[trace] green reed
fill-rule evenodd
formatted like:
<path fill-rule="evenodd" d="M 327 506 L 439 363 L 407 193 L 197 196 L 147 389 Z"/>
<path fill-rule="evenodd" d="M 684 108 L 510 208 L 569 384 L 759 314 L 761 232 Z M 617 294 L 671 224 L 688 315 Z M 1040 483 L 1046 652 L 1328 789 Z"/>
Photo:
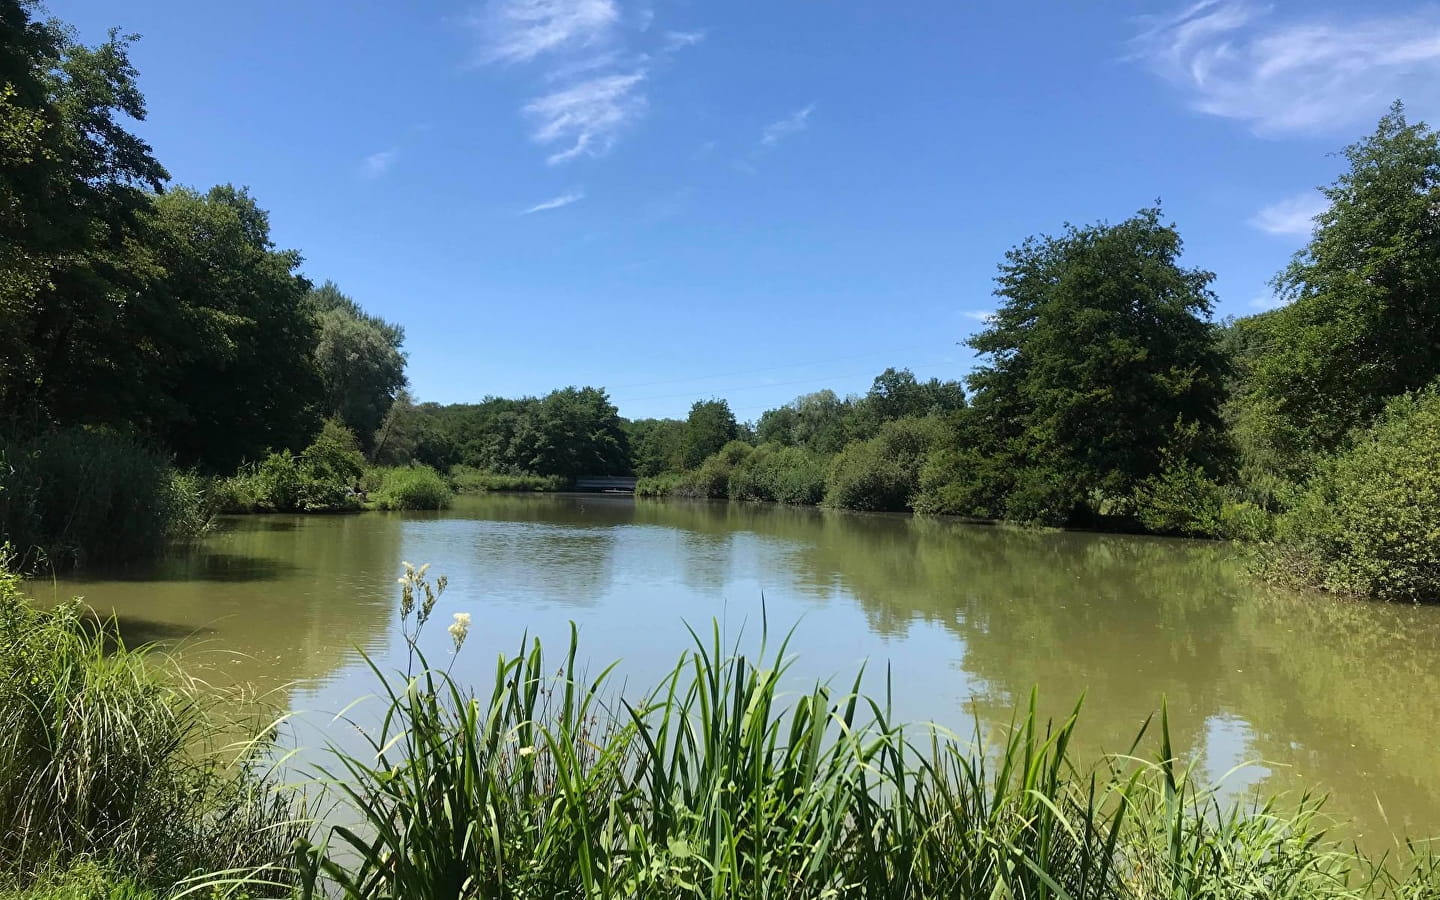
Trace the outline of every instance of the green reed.
<path fill-rule="evenodd" d="M 1305 796 L 1283 811 L 1276 801 L 1226 804 L 1175 759 L 1166 714 L 1136 737 L 1130 751 L 1081 768 L 1071 747 L 1080 707 L 1059 723 L 1042 722 L 1033 698 L 1006 730 L 976 727 L 969 742 L 932 727 L 903 727 L 891 722 L 888 701 L 863 694 L 863 672 L 843 691 L 821 684 L 797 694 L 789 691 L 789 634 L 774 643 L 764 626 L 754 658 L 726 647 L 717 629 L 692 635 L 692 646 L 656 688 L 631 702 L 609 684 L 610 668 L 588 679 L 578 667 L 575 631 L 558 666 L 548 662 L 538 641 L 523 642 L 517 656 L 500 658 L 488 692 L 477 695 L 425 660 L 416 641 L 445 586 L 408 569 L 401 608 L 411 663 L 398 679 L 375 669 L 387 708 L 363 756 L 337 751 L 326 780 L 352 824 L 335 826 L 297 852 L 303 896 L 532 898 L 1075 898 L 1440 897 L 1440 882 L 1428 851 L 1414 851 L 1399 865 L 1379 866 L 1327 837 L 1317 800 Z M 458 620 L 450 629 L 459 653 L 469 622 Z M 1138 755 L 1156 737 L 1160 748 L 1154 760 Z"/>
<path fill-rule="evenodd" d="M 18 578 L 0 569 L 0 885 L 26 885 L 90 864 L 121 873 L 138 885 L 167 890 L 191 877 L 231 870 L 248 882 L 263 871 L 276 881 L 288 881 L 289 846 L 302 831 L 296 797 L 276 795 L 259 767 L 264 741 L 252 741 L 228 754 L 217 743 L 230 725 L 217 716 L 210 694 L 144 650 L 124 647 L 115 622 L 99 619 L 75 603 L 39 611 L 21 596 Z"/>

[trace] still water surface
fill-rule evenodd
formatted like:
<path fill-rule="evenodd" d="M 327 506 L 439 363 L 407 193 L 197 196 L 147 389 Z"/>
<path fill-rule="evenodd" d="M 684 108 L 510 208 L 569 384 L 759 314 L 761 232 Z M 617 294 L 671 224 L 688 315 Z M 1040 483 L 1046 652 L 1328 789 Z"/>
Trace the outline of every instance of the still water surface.
<path fill-rule="evenodd" d="M 844 683 L 865 662 L 873 690 L 882 691 L 888 669 L 898 717 L 967 729 L 970 716 L 1003 723 L 1036 685 L 1047 714 L 1063 715 L 1083 692 L 1082 746 L 1124 751 L 1141 722 L 1167 699 L 1174 737 L 1213 779 L 1226 774 L 1233 790 L 1329 791 L 1329 813 L 1368 844 L 1384 833 L 1440 834 L 1440 609 L 1364 604 L 1271 590 L 1245 577 L 1233 550 L 1220 545 L 1122 536 L 1031 532 L 955 523 L 763 506 L 642 501 L 604 496 L 464 496 L 446 513 L 372 513 L 334 517 L 260 516 L 230 519 L 201 547 L 143 570 L 31 586 L 38 597 L 82 595 L 99 610 L 116 612 L 133 640 L 165 642 L 209 680 L 250 684 L 317 724 L 374 688 L 359 651 L 390 667 L 402 663 L 395 582 L 404 559 L 450 577 L 426 643 L 436 660 L 449 653 L 445 627 L 454 612 L 471 612 L 475 627 L 453 670 L 479 685 L 488 685 L 496 654 L 514 651 L 525 633 L 543 638 L 558 658 L 572 620 L 595 671 L 618 658 L 620 675 L 638 688 L 650 685 L 687 644 L 686 622 L 707 630 L 712 619 L 747 648 L 758 643 L 762 611 L 774 633 L 799 623 L 793 645 L 796 675 Z"/>

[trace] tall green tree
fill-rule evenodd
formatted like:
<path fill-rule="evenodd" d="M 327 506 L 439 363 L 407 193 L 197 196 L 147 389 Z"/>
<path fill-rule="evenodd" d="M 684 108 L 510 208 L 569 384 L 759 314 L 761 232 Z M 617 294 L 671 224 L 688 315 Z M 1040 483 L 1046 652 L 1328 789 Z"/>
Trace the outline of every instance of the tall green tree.
<path fill-rule="evenodd" d="M 1290 304 L 1239 324 L 1252 351 L 1242 357 L 1246 371 L 1237 429 L 1245 448 L 1265 466 L 1291 476 L 1303 475 L 1317 455 L 1343 447 L 1351 430 L 1371 423 L 1390 397 L 1422 387 L 1440 375 L 1440 136 L 1422 123 L 1410 124 L 1399 102 L 1379 122 L 1374 133 L 1344 150 L 1349 169 L 1323 191 L 1331 205 L 1318 218 L 1312 239 L 1277 278 L 1276 287 Z"/>
<path fill-rule="evenodd" d="M 1032 238 L 1008 252 L 997 279 L 998 309 L 987 327 L 967 342 L 990 359 L 971 376 L 972 408 L 962 417 L 961 442 L 991 460 L 975 504 L 1011 518 L 1064 523 L 1080 512 L 1125 511 L 1137 483 L 1160 472 L 1167 461 L 1194 462 L 1212 471 L 1223 463 L 1225 444 L 1219 412 L 1226 370 L 1209 317 L 1214 299 L 1209 287 L 1213 274 L 1179 265 L 1182 246 L 1179 232 L 1151 207 L 1116 225 L 1070 226 L 1060 235 Z"/>
<path fill-rule="evenodd" d="M 415 403 L 408 389 L 402 386 L 396 393 L 375 433 L 370 453 L 372 461 L 378 465 L 403 465 L 419 461 L 443 471 L 455 464 L 452 444 L 436 434 L 438 428 L 432 417 L 426 415 Z"/>
<path fill-rule="evenodd" d="M 315 359 L 324 393 L 324 414 L 337 418 L 359 437 L 362 447 L 368 450 L 375 448 L 377 433 L 399 393 L 406 386 L 406 357 L 401 348 L 404 338 L 403 327 L 366 312 L 332 282 L 328 281 L 307 295 L 307 305 L 315 316 L 318 330 Z"/>
<path fill-rule="evenodd" d="M 831 389 L 823 389 L 797 398 L 784 406 L 763 413 L 757 425 L 757 440 L 791 446 L 802 446 L 814 452 L 828 455 L 839 452 L 851 438 L 851 421 L 854 405 L 849 398 L 842 399 Z"/>
<path fill-rule="evenodd" d="M 128 54 L 129 39 L 112 32 L 108 41 L 92 49 L 73 41 L 61 26 L 36 19 L 37 5 L 23 0 L 0 0 L 0 364 L 0 417 L 35 427 L 57 420 L 103 420 L 113 415 L 113 378 L 128 349 L 122 324 L 138 288 L 133 253 L 152 195 L 169 177 L 146 143 L 127 130 L 127 122 L 145 117 L 145 107 Z"/>
<path fill-rule="evenodd" d="M 683 449 L 683 467 L 689 469 L 698 467 L 704 460 L 720 450 L 725 444 L 737 438 L 740 430 L 727 401 L 720 399 L 694 402 L 686 420 Z"/>
<path fill-rule="evenodd" d="M 245 190 L 223 185 L 202 194 L 182 187 L 156 199 L 150 253 L 156 271 L 149 277 L 137 307 L 133 338 L 145 346 L 144 375 L 124 379 L 147 394 L 132 402 L 138 419 L 183 461 L 219 470 L 229 469 L 245 459 L 258 459 L 269 449 L 305 447 L 320 425 L 321 383 L 313 361 L 318 331 L 304 300 L 310 286 L 296 271 L 302 259 L 297 251 L 277 249 L 270 240 L 268 215 Z"/>
<path fill-rule="evenodd" d="M 568 387 L 551 393 L 529 408 L 519 421 L 512 442 L 512 468 L 531 473 L 572 478 L 588 475 L 624 475 L 630 473 L 630 450 L 627 437 L 617 410 L 603 389 Z"/>
<path fill-rule="evenodd" d="M 626 427 L 633 456 L 633 466 L 635 474 L 642 477 L 655 475 L 683 468 L 686 428 L 687 422 L 675 419 L 639 419 L 628 423 Z"/>
<path fill-rule="evenodd" d="M 852 439 L 866 439 L 877 435 L 883 424 L 905 418 L 947 415 L 965 407 L 965 392 L 960 382 L 932 378 L 924 382 L 919 381 L 909 369 L 897 369 L 890 367 L 875 378 L 868 393 L 854 405 L 853 420 L 850 430 Z"/>

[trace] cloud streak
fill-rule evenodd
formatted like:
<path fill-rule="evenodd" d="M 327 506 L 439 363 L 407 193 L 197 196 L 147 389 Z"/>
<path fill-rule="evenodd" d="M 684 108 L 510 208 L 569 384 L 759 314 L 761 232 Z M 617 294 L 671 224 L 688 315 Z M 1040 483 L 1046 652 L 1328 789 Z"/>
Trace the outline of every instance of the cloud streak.
<path fill-rule="evenodd" d="M 370 154 L 361 162 L 361 174 L 368 179 L 376 179 L 390 171 L 398 160 L 399 154 L 398 147 Z"/>
<path fill-rule="evenodd" d="M 808 129 L 811 117 L 817 105 L 812 102 L 781 119 L 771 122 L 763 128 L 759 139 L 744 156 L 733 161 L 734 168 L 743 173 L 752 175 L 757 172 L 759 159 L 789 138 Z"/>
<path fill-rule="evenodd" d="M 789 137 L 804 131 L 808 128 L 809 120 L 815 109 L 815 104 L 811 103 L 806 106 L 781 119 L 766 126 L 761 137 L 761 145 L 765 147 L 772 147 Z"/>
<path fill-rule="evenodd" d="M 647 39 L 655 46 L 647 53 L 633 45 L 648 31 L 648 22 L 627 24 L 617 0 L 492 0 L 466 22 L 481 39 L 480 59 L 491 64 L 543 63 L 542 90 L 523 105 L 520 112 L 531 124 L 531 138 L 547 151 L 547 162 L 556 165 L 609 152 L 624 133 L 647 113 L 650 104 L 646 91 L 654 72 L 677 51 L 703 41 L 704 31 L 671 31 Z"/>
<path fill-rule="evenodd" d="M 673 52 L 702 42 L 706 36 L 706 32 L 702 31 L 671 31 L 666 34 L 664 47 L 667 52 Z"/>
<path fill-rule="evenodd" d="M 1311 191 L 1276 202 L 1261 209 L 1250 219 L 1250 225 L 1270 235 L 1308 237 L 1314 229 L 1314 219 L 1328 208 L 1329 204 L 1325 197 L 1317 192 Z"/>
<path fill-rule="evenodd" d="M 528 215 L 562 208 L 583 200 L 585 196 L 583 189 L 566 193 L 540 202 L 522 211 L 520 215 Z"/>
<path fill-rule="evenodd" d="M 552 166 L 585 155 L 601 155 L 612 147 L 621 131 L 645 112 L 649 101 L 639 89 L 646 77 L 644 70 L 630 73 L 595 76 L 537 98 L 525 106 L 524 113 L 537 123 L 532 138 L 543 146 L 561 145 L 546 158 Z"/>
<path fill-rule="evenodd" d="M 530 61 L 544 54 L 564 50 L 586 49 L 611 41 L 620 17 L 618 7 L 613 0 L 505 0 L 492 3 L 468 20 L 471 27 L 480 32 L 484 45 L 481 56 L 485 61 L 514 63 Z"/>
<path fill-rule="evenodd" d="M 1132 44 L 1132 59 L 1142 62 L 1181 90 L 1191 107 L 1205 114 L 1246 122 L 1260 134 L 1314 133 L 1332 131 L 1375 118 L 1393 100 L 1402 96 L 1424 106 L 1440 101 L 1440 9 L 1430 7 L 1412 14 L 1295 19 L 1283 19 L 1247 0 L 1203 0 L 1169 17 L 1146 17 Z"/>

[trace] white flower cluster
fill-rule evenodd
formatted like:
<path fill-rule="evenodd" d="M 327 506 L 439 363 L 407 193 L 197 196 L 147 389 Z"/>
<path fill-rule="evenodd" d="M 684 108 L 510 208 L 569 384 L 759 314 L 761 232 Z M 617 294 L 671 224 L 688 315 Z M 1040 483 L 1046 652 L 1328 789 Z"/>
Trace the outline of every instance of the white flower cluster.
<path fill-rule="evenodd" d="M 454 648 L 457 653 L 466 639 L 471 623 L 471 613 L 454 613 L 452 624 L 447 629 L 454 642 Z"/>

